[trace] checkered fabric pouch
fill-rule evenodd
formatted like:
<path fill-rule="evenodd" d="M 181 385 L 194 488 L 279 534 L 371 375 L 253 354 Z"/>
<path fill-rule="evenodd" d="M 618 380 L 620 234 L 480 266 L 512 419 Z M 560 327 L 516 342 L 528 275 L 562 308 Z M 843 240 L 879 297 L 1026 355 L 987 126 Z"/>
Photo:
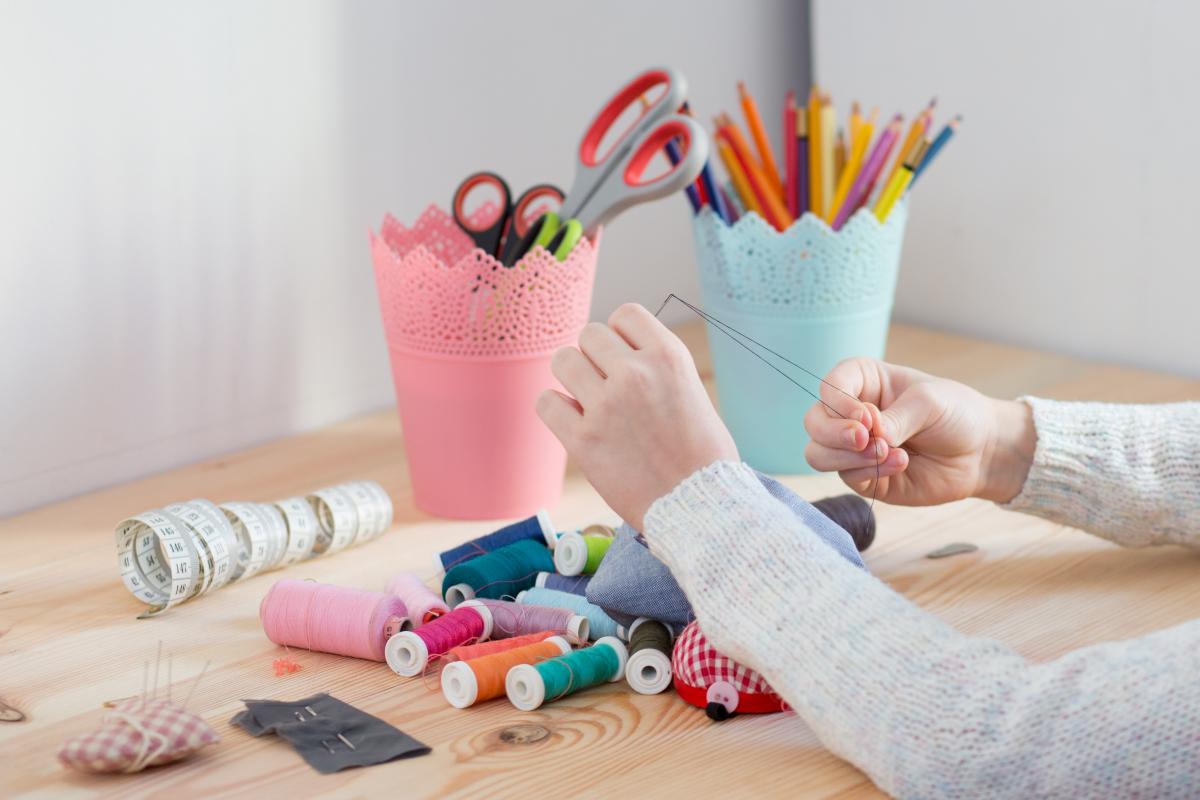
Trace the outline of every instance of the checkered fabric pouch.
<path fill-rule="evenodd" d="M 70 738 L 60 750 L 57 757 L 64 765 L 86 772 L 137 772 L 148 766 L 164 764 L 184 758 L 202 747 L 219 741 L 218 735 L 202 718 L 164 699 L 143 701 L 139 698 L 130 698 L 119 703 L 103 717 L 101 728 Z"/>

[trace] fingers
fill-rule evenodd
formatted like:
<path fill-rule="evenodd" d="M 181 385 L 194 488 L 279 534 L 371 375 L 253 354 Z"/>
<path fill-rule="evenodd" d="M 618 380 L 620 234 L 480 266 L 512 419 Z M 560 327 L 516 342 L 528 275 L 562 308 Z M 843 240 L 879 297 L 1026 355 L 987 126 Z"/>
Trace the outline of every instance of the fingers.
<path fill-rule="evenodd" d="M 839 475 L 846 484 L 860 494 L 869 494 L 873 483 L 878 479 L 881 483 L 881 490 L 885 484 L 886 479 L 904 472 L 910 463 L 908 453 L 901 448 L 893 448 L 878 466 L 874 464 L 846 469 L 839 471 Z"/>
<path fill-rule="evenodd" d="M 898 447 L 909 439 L 935 422 L 945 410 L 945 402 L 938 392 L 935 384 L 930 382 L 912 384 L 889 406 L 880 413 L 880 427 L 877 432 L 893 447 Z"/>
<path fill-rule="evenodd" d="M 601 389 L 603 378 L 589 359 L 579 350 L 573 347 L 563 347 L 555 352 L 551 360 L 551 371 L 568 392 L 585 405 L 590 403 Z"/>
<path fill-rule="evenodd" d="M 545 390 L 538 398 L 536 404 L 536 412 L 543 422 L 564 445 L 570 449 L 570 443 L 574 441 L 574 429 L 582 420 L 582 408 L 576 400 L 555 390 Z"/>
<path fill-rule="evenodd" d="M 822 472 L 841 472 L 853 469 L 870 468 L 873 476 L 877 463 L 881 466 L 896 450 L 888 447 L 887 443 L 877 439 L 872 439 L 870 445 L 857 451 L 827 447 L 811 440 L 805 450 L 806 459 L 813 468 Z"/>
<path fill-rule="evenodd" d="M 829 416 L 858 421 L 869 428 L 871 424 L 871 419 L 864 403 L 880 403 L 880 362 L 866 358 L 851 358 L 838 363 L 819 383 L 821 406 Z"/>
<path fill-rule="evenodd" d="M 824 447 L 857 452 L 863 450 L 867 445 L 870 438 L 869 426 L 856 419 L 848 419 L 830 413 L 826 407 L 816 402 L 807 412 L 804 419 L 804 426 L 813 442 Z"/>
<path fill-rule="evenodd" d="M 593 322 L 585 326 L 579 337 L 579 348 L 588 358 L 606 376 L 612 373 L 616 365 L 632 353 L 631 347 L 625 340 L 606 325 Z"/>
<path fill-rule="evenodd" d="M 638 304 L 628 303 L 617 308 L 609 318 L 608 325 L 633 348 L 639 350 L 648 349 L 656 345 L 666 344 L 679 339 L 645 308 Z"/>

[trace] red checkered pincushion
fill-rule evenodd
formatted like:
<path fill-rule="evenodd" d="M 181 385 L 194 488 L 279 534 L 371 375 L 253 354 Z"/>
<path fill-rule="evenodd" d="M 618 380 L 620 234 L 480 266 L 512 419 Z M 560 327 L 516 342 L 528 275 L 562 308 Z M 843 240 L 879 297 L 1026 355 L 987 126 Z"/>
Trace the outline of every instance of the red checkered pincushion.
<path fill-rule="evenodd" d="M 725 707 L 727 713 L 770 713 L 785 710 L 786 704 L 757 672 L 741 665 L 718 652 L 709 644 L 694 620 L 683 630 L 674 647 L 672 662 L 675 689 L 686 702 L 712 712 L 711 706 L 716 703 Z"/>
<path fill-rule="evenodd" d="M 136 772 L 148 766 L 169 763 L 184 758 L 204 746 L 219 741 L 217 734 L 202 718 L 164 699 L 144 701 L 139 698 L 132 698 L 118 704 L 103 718 L 101 728 L 70 738 L 60 750 L 58 756 L 64 765 L 86 772 Z"/>

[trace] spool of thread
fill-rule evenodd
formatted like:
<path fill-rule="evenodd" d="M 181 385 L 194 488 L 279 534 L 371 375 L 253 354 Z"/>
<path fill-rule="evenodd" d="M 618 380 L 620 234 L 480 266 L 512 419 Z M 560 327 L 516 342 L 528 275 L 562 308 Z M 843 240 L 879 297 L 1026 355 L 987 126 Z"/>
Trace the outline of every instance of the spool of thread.
<path fill-rule="evenodd" d="M 556 635 L 552 630 L 539 632 L 505 639 L 493 640 L 476 644 L 462 645 L 450 649 L 446 654 L 446 661 L 467 661 L 496 653 L 514 649 L 545 640 Z"/>
<path fill-rule="evenodd" d="M 412 631 L 402 632 L 388 639 L 384 649 L 384 655 L 389 667 L 398 674 L 407 677 L 415 676 L 424 671 L 430 659 L 448 653 L 452 648 L 469 643 L 486 641 L 490 637 L 493 621 L 490 611 L 485 606 L 469 601 L 463 606 Z"/>
<path fill-rule="evenodd" d="M 568 608 L 535 605 L 502 600 L 480 599 L 476 601 L 489 608 L 493 617 L 492 638 L 497 639 L 520 636 L 543 631 L 564 635 L 570 640 L 578 643 L 587 642 L 591 626 L 587 617 L 574 613 Z"/>
<path fill-rule="evenodd" d="M 581 596 L 586 596 L 586 588 L 591 579 L 589 575 L 566 576 L 550 572 L 540 572 L 535 581 L 535 587 L 544 588 L 571 593 Z"/>
<path fill-rule="evenodd" d="M 404 603 L 393 595 L 294 579 L 281 579 L 270 588 L 260 604 L 260 619 L 268 639 L 276 644 L 376 661 L 385 661 L 385 643 L 393 632 L 397 636 L 407 620 Z"/>
<path fill-rule="evenodd" d="M 565 638 L 557 636 L 552 636 L 542 641 L 487 655 L 467 661 L 459 661 L 446 665 L 441 674 L 441 683 L 444 696 L 451 705 L 457 708 L 467 708 L 477 703 L 497 698 L 506 694 L 506 676 L 511 669 L 519 665 L 531 665 L 569 653 L 572 648 Z"/>
<path fill-rule="evenodd" d="M 393 595 L 401 599 L 408 610 L 408 614 L 417 627 L 451 611 L 446 603 L 415 574 L 410 572 L 402 572 L 390 579 L 385 586 L 385 593 Z"/>
<path fill-rule="evenodd" d="M 551 549 L 555 547 L 556 534 L 546 509 L 540 509 L 534 516 L 514 523 L 445 551 L 437 556 L 439 571 L 448 571 L 458 564 L 521 540 L 530 539 L 541 542 Z"/>
<path fill-rule="evenodd" d="M 875 539 L 876 521 L 871 505 L 863 498 L 853 494 L 846 494 L 814 501 L 814 506 L 850 534 L 858 552 L 864 552 Z"/>
<path fill-rule="evenodd" d="M 640 618 L 632 624 L 630 630 L 629 657 L 625 667 L 625 677 L 627 682 L 636 692 L 647 695 L 660 693 L 672 684 L 672 655 L 674 638 L 671 630 L 659 621 Z"/>
<path fill-rule="evenodd" d="M 519 604 L 535 606 L 546 606 L 555 608 L 566 609 L 577 615 L 585 617 L 588 622 L 587 637 L 594 641 L 604 637 L 625 637 L 624 628 L 620 626 L 600 607 L 591 603 L 584 597 L 548 589 L 532 588 L 518 594 L 516 599 Z"/>
<path fill-rule="evenodd" d="M 506 695 L 516 708 L 526 711 L 535 710 L 546 702 L 551 702 L 590 687 L 620 680 L 624 674 L 628 653 L 623 643 L 614 637 L 603 637 L 590 647 L 534 664 L 522 664 L 512 667 L 505 678 Z"/>
<path fill-rule="evenodd" d="M 576 576 L 582 574 L 593 575 L 612 544 L 612 537 L 595 534 L 584 534 L 577 532 L 564 532 L 559 537 L 554 553 L 554 562 L 557 572 L 566 576 Z"/>
<path fill-rule="evenodd" d="M 537 574 L 543 571 L 553 571 L 554 564 L 551 552 L 544 544 L 530 539 L 523 539 L 459 564 L 450 569 L 443 578 L 442 594 L 451 609 L 464 600 L 475 598 L 499 599 L 534 586 Z"/>

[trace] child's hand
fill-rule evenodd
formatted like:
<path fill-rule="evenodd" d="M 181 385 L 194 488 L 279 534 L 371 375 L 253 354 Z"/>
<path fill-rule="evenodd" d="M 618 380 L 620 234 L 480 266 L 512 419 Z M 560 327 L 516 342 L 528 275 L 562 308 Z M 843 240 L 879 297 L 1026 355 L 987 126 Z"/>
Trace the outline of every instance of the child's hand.
<path fill-rule="evenodd" d="M 828 375 L 820 393 L 824 404 L 817 402 L 805 417 L 805 426 L 812 439 L 806 450 L 807 461 L 819 471 L 838 471 L 845 482 L 858 493 L 892 503 L 910 505 L 935 504 L 973 496 L 1004 502 L 1019 493 L 1032 460 L 1036 438 L 1029 409 L 1021 403 L 994 400 L 963 384 L 872 359 L 859 358 L 841 362 Z M 879 459 L 879 487 L 873 488 Z"/>
<path fill-rule="evenodd" d="M 598 492 L 621 517 L 639 530 L 648 507 L 695 471 L 721 459 L 739 459 L 733 439 L 715 411 L 685 345 L 641 305 L 627 304 L 614 311 L 607 325 L 590 323 L 580 335 L 579 348 L 563 347 L 553 356 L 552 371 L 572 397 L 550 390 L 538 397 L 537 412 Z"/>

